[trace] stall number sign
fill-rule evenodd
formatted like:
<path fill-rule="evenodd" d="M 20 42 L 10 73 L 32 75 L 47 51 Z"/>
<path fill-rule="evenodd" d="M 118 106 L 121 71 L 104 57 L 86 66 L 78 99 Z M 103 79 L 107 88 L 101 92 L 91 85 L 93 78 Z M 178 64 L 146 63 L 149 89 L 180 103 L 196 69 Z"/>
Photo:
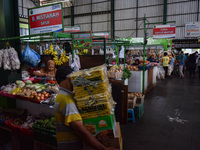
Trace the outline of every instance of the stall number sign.
<path fill-rule="evenodd" d="M 45 6 L 34 8 L 32 8 L 28 10 L 29 15 L 30 31 L 30 35 L 38 34 L 42 33 L 57 32 L 62 32 L 63 30 L 62 13 L 62 7 L 61 2 L 60 4 L 56 4 Z"/>
<path fill-rule="evenodd" d="M 175 38 L 175 35 L 176 29 L 175 25 L 158 25 L 154 27 L 153 30 L 153 38 L 156 39 L 162 39 Z"/>
<path fill-rule="evenodd" d="M 87 49 L 92 47 L 91 32 L 87 32 L 89 33 L 76 33 L 72 34 L 73 41 L 73 45 L 74 49 Z"/>

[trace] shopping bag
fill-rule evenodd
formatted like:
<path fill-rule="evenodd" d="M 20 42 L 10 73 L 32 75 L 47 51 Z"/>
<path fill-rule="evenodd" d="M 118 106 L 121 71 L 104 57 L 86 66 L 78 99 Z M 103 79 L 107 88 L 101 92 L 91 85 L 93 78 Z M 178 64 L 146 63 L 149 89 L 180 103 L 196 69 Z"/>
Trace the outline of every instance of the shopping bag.
<path fill-rule="evenodd" d="M 29 47 L 29 43 L 28 42 L 27 46 L 23 52 L 21 56 L 21 61 L 26 64 L 34 68 L 35 67 L 37 66 L 40 61 L 40 57 L 41 58 L 39 54 Z"/>

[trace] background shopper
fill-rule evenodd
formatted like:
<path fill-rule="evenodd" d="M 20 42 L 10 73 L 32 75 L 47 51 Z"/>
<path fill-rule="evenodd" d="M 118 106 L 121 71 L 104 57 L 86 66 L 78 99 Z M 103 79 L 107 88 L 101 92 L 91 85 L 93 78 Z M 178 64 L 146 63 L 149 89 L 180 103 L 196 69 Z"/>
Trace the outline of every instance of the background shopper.
<path fill-rule="evenodd" d="M 192 74 L 195 79 L 195 75 L 196 63 L 196 53 L 194 53 L 190 55 L 188 59 L 189 75 L 191 78 Z"/>
<path fill-rule="evenodd" d="M 169 61 L 169 57 L 166 55 L 168 55 L 166 51 L 164 54 L 164 57 L 162 57 L 163 67 L 165 71 L 165 79 L 167 77 L 168 71 Z"/>
<path fill-rule="evenodd" d="M 187 59 L 183 52 L 184 51 L 181 51 L 177 59 L 178 59 L 179 63 L 179 74 L 180 78 L 184 78 L 183 69 L 183 68 L 185 64 L 186 59 Z"/>

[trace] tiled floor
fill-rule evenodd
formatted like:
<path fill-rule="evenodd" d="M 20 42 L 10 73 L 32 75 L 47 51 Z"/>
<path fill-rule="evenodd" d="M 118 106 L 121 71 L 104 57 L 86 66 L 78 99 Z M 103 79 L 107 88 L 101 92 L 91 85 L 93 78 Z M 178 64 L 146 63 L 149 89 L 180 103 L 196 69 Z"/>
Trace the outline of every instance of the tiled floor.
<path fill-rule="evenodd" d="M 144 109 L 144 114 L 142 118 L 136 120 L 136 123 L 130 123 L 126 125 L 121 125 L 122 134 L 123 138 L 123 142 L 124 150 L 200 150 L 200 78 L 189 78 L 186 73 L 185 79 L 180 79 L 176 77 L 171 79 L 162 80 L 148 93 L 145 98 Z M 183 123 L 177 122 L 170 122 L 169 117 L 173 118 L 176 117 L 188 121 Z"/>

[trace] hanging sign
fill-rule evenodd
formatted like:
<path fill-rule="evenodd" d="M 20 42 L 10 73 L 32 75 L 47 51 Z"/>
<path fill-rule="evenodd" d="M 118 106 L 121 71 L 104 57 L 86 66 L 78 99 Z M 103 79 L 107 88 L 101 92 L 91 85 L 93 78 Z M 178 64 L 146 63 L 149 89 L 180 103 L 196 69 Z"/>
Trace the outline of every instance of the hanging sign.
<path fill-rule="evenodd" d="M 175 38 L 175 33 L 176 29 L 175 25 L 158 25 L 154 27 L 153 30 L 153 38 L 156 39 L 164 39 L 171 38 Z"/>
<path fill-rule="evenodd" d="M 70 33 L 75 32 L 80 32 L 80 27 L 78 26 L 73 26 L 69 27 L 64 27 L 64 32 Z"/>
<path fill-rule="evenodd" d="M 54 4 L 46 6 L 37 7 L 28 9 L 29 23 L 29 31 L 30 35 L 38 34 L 42 33 L 57 32 L 63 32 L 63 22 L 62 11 L 63 13 L 62 4 L 60 3 L 56 3 L 58 4 Z"/>
<path fill-rule="evenodd" d="M 200 35 L 200 22 L 188 22 L 190 23 L 186 23 L 185 28 L 185 37 L 199 37 Z"/>
<path fill-rule="evenodd" d="M 73 33 L 72 36 L 72 40 L 74 49 L 87 49 L 92 47 L 92 35 L 91 37 L 92 33 L 90 32 L 82 32 L 80 33 Z"/>
<path fill-rule="evenodd" d="M 93 39 L 94 37 L 95 36 L 103 36 L 101 37 L 109 38 L 109 33 L 105 32 L 106 33 L 93 33 Z"/>

